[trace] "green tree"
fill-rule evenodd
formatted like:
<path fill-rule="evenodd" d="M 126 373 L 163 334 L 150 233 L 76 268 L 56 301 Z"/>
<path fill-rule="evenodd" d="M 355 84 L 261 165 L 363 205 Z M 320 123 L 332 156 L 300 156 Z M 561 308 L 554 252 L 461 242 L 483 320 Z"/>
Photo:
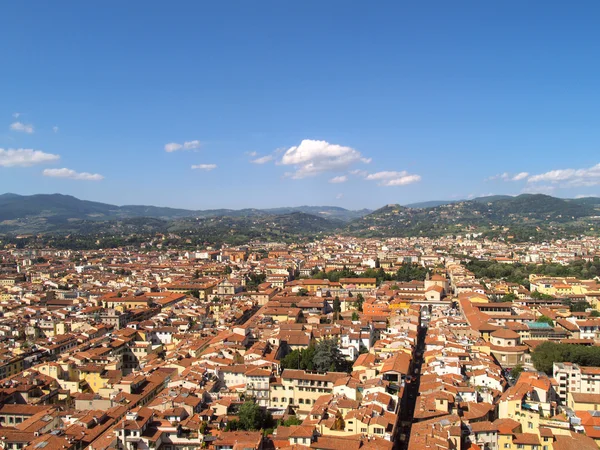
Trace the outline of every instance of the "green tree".
<path fill-rule="evenodd" d="M 542 323 L 546 323 L 551 326 L 554 326 L 554 322 L 553 321 L 550 317 L 543 315 L 536 320 L 536 322 Z"/>
<path fill-rule="evenodd" d="M 554 362 L 569 362 L 579 364 L 585 366 L 589 366 L 600 367 L 600 347 L 569 344 L 561 344 L 548 341 L 541 344 L 536 347 L 532 354 L 532 361 L 536 369 L 551 375 Z"/>
<path fill-rule="evenodd" d="M 340 300 L 338 296 L 336 296 L 333 301 L 333 318 L 334 320 L 338 320 L 340 316 L 341 310 L 341 304 Z"/>
<path fill-rule="evenodd" d="M 302 424 L 302 420 L 295 416 L 291 416 L 289 417 L 284 422 L 283 420 L 283 425 L 287 427 L 300 425 Z"/>
<path fill-rule="evenodd" d="M 299 350 L 294 350 L 288 354 L 280 360 L 280 366 L 284 369 L 314 370 L 313 358 L 315 351 L 315 347 L 312 343 L 307 349 Z"/>
<path fill-rule="evenodd" d="M 269 424 L 269 418 L 265 410 L 253 401 L 247 401 L 240 407 L 238 415 L 240 427 L 245 430 L 260 430 Z"/>
<path fill-rule="evenodd" d="M 202 421 L 199 428 L 199 432 L 204 435 L 205 434 L 207 433 L 208 429 L 208 424 L 206 421 Z"/>
<path fill-rule="evenodd" d="M 501 301 L 504 302 L 512 302 L 517 299 L 517 297 L 514 293 L 510 293 L 503 296 Z"/>
<path fill-rule="evenodd" d="M 241 425 L 239 420 L 236 420 L 235 419 L 228 421 L 228 422 L 225 428 L 225 431 L 236 431 L 242 429 Z"/>
<path fill-rule="evenodd" d="M 363 307 L 364 299 L 363 295 L 360 293 L 359 293 L 356 298 L 356 300 L 355 305 L 357 310 L 361 312 L 363 311 Z"/>
<path fill-rule="evenodd" d="M 333 312 L 338 314 L 341 313 L 341 305 L 340 300 L 338 296 L 336 296 L 333 301 Z"/>
<path fill-rule="evenodd" d="M 567 304 L 569 307 L 571 312 L 584 312 L 590 307 L 589 303 L 585 301 L 581 301 L 575 302 L 568 301 Z"/>
<path fill-rule="evenodd" d="M 516 381 L 519 377 L 521 373 L 522 373 L 524 369 L 522 365 L 520 363 L 513 368 L 512 369 L 510 373 L 511 377 Z"/>
<path fill-rule="evenodd" d="M 348 363 L 344 358 L 339 349 L 338 341 L 334 339 L 324 339 L 316 344 L 313 360 L 314 369 L 322 372 L 333 371 L 348 371 Z"/>
<path fill-rule="evenodd" d="M 361 319 L 360 318 L 359 314 L 355 311 L 353 311 L 351 320 L 353 321 L 357 321 Z"/>
<path fill-rule="evenodd" d="M 551 295 L 545 294 L 538 291 L 533 291 L 530 296 L 534 299 L 538 299 L 551 300 L 555 298 Z"/>
<path fill-rule="evenodd" d="M 592 310 L 594 311 L 591 311 L 590 316 L 593 317 L 600 317 L 600 311 L 596 310 Z"/>

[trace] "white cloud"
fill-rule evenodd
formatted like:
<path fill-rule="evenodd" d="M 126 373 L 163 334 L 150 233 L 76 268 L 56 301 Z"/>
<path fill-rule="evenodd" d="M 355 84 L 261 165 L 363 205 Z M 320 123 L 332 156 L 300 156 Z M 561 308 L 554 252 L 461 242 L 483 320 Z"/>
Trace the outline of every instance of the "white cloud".
<path fill-rule="evenodd" d="M 174 142 L 169 143 L 164 146 L 164 150 L 167 152 L 174 152 L 182 149 L 185 150 L 191 150 L 200 148 L 201 144 L 199 140 L 193 140 L 191 141 L 186 141 L 182 144 Z"/>
<path fill-rule="evenodd" d="M 414 175 L 408 175 L 393 179 L 384 181 L 385 182 L 379 183 L 384 186 L 402 186 L 418 182 L 422 179 L 420 175 L 412 174 Z"/>
<path fill-rule="evenodd" d="M 251 152 L 246 152 L 247 155 L 251 157 L 256 157 L 258 153 L 255 151 L 249 151 Z"/>
<path fill-rule="evenodd" d="M 188 141 L 184 142 L 183 147 L 186 150 L 196 149 L 200 148 L 201 144 L 199 140 L 191 140 L 193 141 Z"/>
<path fill-rule="evenodd" d="M 265 156 L 259 157 L 253 160 L 251 160 L 251 163 L 256 164 L 264 164 L 270 162 L 273 158 L 273 156 L 271 155 L 267 155 Z M 256 151 L 255 154 L 254 156 L 256 156 Z"/>
<path fill-rule="evenodd" d="M 359 151 L 350 147 L 334 144 L 324 141 L 306 139 L 301 141 L 300 145 L 292 147 L 286 150 L 278 164 L 294 166 L 295 170 L 290 176 L 295 179 L 300 179 L 326 172 L 346 170 L 350 165 L 360 162 L 365 162 L 366 160 Z"/>
<path fill-rule="evenodd" d="M 340 199 L 343 198 L 344 195 L 341 193 L 336 195 L 336 199 Z"/>
<path fill-rule="evenodd" d="M 22 114 L 20 112 L 16 112 L 11 115 L 15 118 L 20 118 L 18 117 Z"/>
<path fill-rule="evenodd" d="M 169 143 L 164 146 L 164 150 L 167 152 L 173 152 L 181 149 L 183 146 L 180 144 L 172 142 L 173 143 Z"/>
<path fill-rule="evenodd" d="M 349 173 L 353 175 L 359 176 L 365 178 L 368 176 L 368 172 L 364 170 L 354 169 L 356 170 L 351 170 Z"/>
<path fill-rule="evenodd" d="M 218 167 L 217 166 L 216 164 L 199 164 L 197 165 L 192 165 L 191 168 L 193 169 L 197 169 L 201 170 L 210 171 Z"/>
<path fill-rule="evenodd" d="M 330 179 L 329 182 L 334 184 L 343 183 L 347 181 L 348 177 L 344 175 L 340 176 L 337 176 Z"/>
<path fill-rule="evenodd" d="M 66 178 L 75 180 L 90 181 L 101 181 L 105 177 L 99 174 L 94 174 L 86 172 L 77 172 L 73 170 L 66 168 L 61 168 L 59 169 L 46 169 L 43 171 L 43 175 L 49 177 L 62 178 Z"/>
<path fill-rule="evenodd" d="M 529 172 L 521 172 L 514 175 L 512 175 L 507 172 L 503 172 L 505 173 L 498 174 L 493 176 L 486 179 L 486 181 L 500 180 L 507 181 L 520 181 L 525 179 L 529 176 Z"/>
<path fill-rule="evenodd" d="M 537 194 L 549 194 L 553 192 L 556 188 L 556 186 L 550 185 L 528 185 L 520 191 L 522 192 L 520 193 Z"/>
<path fill-rule="evenodd" d="M 531 183 L 548 182 L 558 184 L 562 187 L 587 186 L 591 186 L 600 185 L 600 163 L 589 168 L 579 169 L 561 169 L 549 171 L 541 174 L 530 176 L 527 181 Z"/>
<path fill-rule="evenodd" d="M 52 129 L 54 133 L 58 133 L 59 129 L 59 127 L 57 126 L 53 126 Z"/>
<path fill-rule="evenodd" d="M 34 132 L 34 128 L 32 124 L 25 124 L 18 121 L 16 122 L 15 122 L 10 125 L 10 129 L 14 131 L 23 132 L 28 134 L 32 134 Z"/>
<path fill-rule="evenodd" d="M 505 173 L 495 175 L 490 177 L 485 180 L 488 181 L 497 180 L 500 179 L 506 181 L 510 178 L 510 176 L 508 172 L 503 172 Z"/>
<path fill-rule="evenodd" d="M 530 173 L 526 172 L 520 172 L 512 177 L 511 180 L 514 181 L 519 181 L 524 179 L 528 177 Z"/>
<path fill-rule="evenodd" d="M 36 150 L 28 149 L 6 149 L 0 148 L 0 167 L 28 167 L 33 165 L 46 163 L 58 160 L 60 157 L 59 155 L 51 154 Z"/>
<path fill-rule="evenodd" d="M 421 176 L 416 174 L 410 174 L 406 171 L 383 171 L 365 175 L 367 176 L 364 179 L 372 181 L 378 181 L 380 186 L 399 186 L 411 184 L 417 182 L 421 180 Z"/>

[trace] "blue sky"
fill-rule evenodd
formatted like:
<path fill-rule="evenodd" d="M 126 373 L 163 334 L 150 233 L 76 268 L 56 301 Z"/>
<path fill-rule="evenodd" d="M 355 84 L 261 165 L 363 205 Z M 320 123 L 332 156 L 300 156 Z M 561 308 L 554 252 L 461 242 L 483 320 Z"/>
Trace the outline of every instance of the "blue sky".
<path fill-rule="evenodd" d="M 72 194 L 81 198 L 118 204 L 148 204 L 190 208 L 295 206 L 302 204 L 376 208 L 385 204 L 537 191 L 563 197 L 600 195 L 600 8 L 599 2 L 515 1 L 400 2 L 306 1 L 277 1 L 103 2 L 5 2 L 0 4 L 2 55 L 0 110 L 0 192 Z"/>

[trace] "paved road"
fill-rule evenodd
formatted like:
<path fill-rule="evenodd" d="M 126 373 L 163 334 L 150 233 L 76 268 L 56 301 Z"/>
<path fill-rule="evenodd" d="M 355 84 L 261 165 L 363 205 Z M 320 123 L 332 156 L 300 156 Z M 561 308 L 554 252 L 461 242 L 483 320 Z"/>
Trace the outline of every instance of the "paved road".
<path fill-rule="evenodd" d="M 401 429 L 398 435 L 399 439 L 396 443 L 396 447 L 401 450 L 407 449 L 409 444 L 409 439 L 416 401 L 419 392 L 420 376 L 423 359 L 423 355 L 425 344 L 426 328 L 421 328 L 418 334 L 417 344 L 415 348 L 412 379 L 410 383 L 406 383 L 405 390 L 401 403 L 400 418 L 400 423 Z"/>

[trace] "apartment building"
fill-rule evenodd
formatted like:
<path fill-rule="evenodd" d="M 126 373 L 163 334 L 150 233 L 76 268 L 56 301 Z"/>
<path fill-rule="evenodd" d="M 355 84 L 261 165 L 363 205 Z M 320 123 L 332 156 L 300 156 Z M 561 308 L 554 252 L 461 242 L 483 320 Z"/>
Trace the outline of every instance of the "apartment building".
<path fill-rule="evenodd" d="M 600 368 L 596 367 L 590 367 L 580 366 L 576 364 L 564 362 L 565 363 L 554 363 L 553 368 L 553 374 L 558 383 L 557 393 L 562 403 L 566 405 L 569 393 L 592 394 L 600 394 Z"/>
<path fill-rule="evenodd" d="M 324 395 L 333 393 L 333 389 L 337 381 L 348 376 L 346 373 L 336 372 L 329 372 L 325 373 L 317 372 L 309 372 L 301 370 L 297 370 L 285 369 L 280 378 L 276 382 L 271 384 L 271 395 L 270 404 L 272 408 L 284 409 L 291 405 L 296 408 L 298 416 L 305 417 L 311 410 L 318 398 Z"/>

